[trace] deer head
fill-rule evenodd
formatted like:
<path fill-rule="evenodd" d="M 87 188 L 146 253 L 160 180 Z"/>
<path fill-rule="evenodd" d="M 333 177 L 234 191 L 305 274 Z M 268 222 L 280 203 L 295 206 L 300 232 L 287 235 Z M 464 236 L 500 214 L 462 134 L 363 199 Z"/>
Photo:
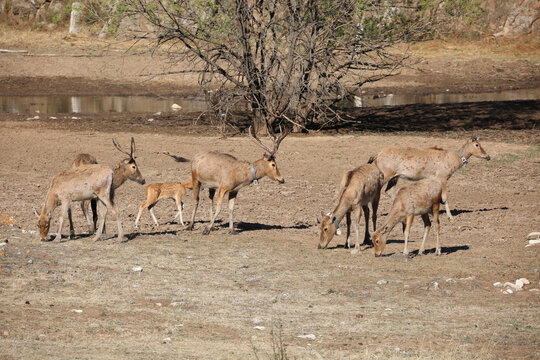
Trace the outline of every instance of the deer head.
<path fill-rule="evenodd" d="M 251 140 L 265 151 L 262 160 L 264 171 L 266 176 L 281 183 L 285 182 L 278 169 L 275 159 L 276 154 L 279 148 L 281 141 L 288 135 L 288 131 L 282 132 L 280 129 L 280 135 L 276 138 L 275 134 L 272 133 L 274 149 L 272 150 L 259 139 L 257 137 L 254 131 L 250 125 L 248 133 Z"/>
<path fill-rule="evenodd" d="M 129 157 L 123 160 L 120 164 L 122 168 L 123 172 L 123 176 L 128 179 L 135 181 L 141 184 L 145 184 L 145 180 L 142 175 L 136 163 L 134 154 L 135 150 L 135 142 L 133 137 L 131 137 L 131 150 L 129 153 L 121 148 L 117 141 L 113 138 L 113 144 L 116 148 L 118 150 L 124 154 L 128 155 Z M 123 184 L 123 181 L 119 182 Z"/>
<path fill-rule="evenodd" d="M 461 151 L 464 156 L 468 158 L 470 156 L 475 156 L 486 160 L 490 160 L 490 157 L 485 151 L 482 147 L 479 142 L 479 137 L 471 137 L 467 142 L 462 148 L 463 150 Z"/>

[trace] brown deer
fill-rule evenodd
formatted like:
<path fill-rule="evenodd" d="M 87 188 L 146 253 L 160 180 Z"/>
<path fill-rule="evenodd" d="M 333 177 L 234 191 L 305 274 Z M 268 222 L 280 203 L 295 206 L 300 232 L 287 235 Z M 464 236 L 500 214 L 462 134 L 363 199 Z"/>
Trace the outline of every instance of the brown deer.
<path fill-rule="evenodd" d="M 431 227 L 431 223 L 429 219 L 429 213 L 433 214 L 437 234 L 436 253 L 437 256 L 441 254 L 440 239 L 439 234 L 440 234 L 439 211 L 442 189 L 441 183 L 436 179 L 422 179 L 411 183 L 399 189 L 395 197 L 392 208 L 383 225 L 376 230 L 372 238 L 375 252 L 375 256 L 380 256 L 386 244 L 388 236 L 397 223 L 404 223 L 404 247 L 403 254 L 407 256 L 409 254 L 408 247 L 408 241 L 410 229 L 415 215 L 421 215 L 424 225 L 424 233 L 422 243 L 419 251 L 419 255 L 423 254 L 427 237 Z"/>
<path fill-rule="evenodd" d="M 195 203 L 190 224 L 186 228 L 192 231 L 199 200 L 200 187 L 208 187 L 211 204 L 210 214 L 211 220 L 209 226 L 203 232 L 204 236 L 209 234 L 220 211 L 223 198 L 228 193 L 229 205 L 229 231 L 234 234 L 233 218 L 234 203 L 239 190 L 252 183 L 258 184 L 258 180 L 266 176 L 281 183 L 285 182 L 278 169 L 275 158 L 276 154 L 283 139 L 288 135 L 287 131 L 280 133 L 279 138 L 272 134 L 274 148 L 270 149 L 257 138 L 250 127 L 248 132 L 251 140 L 265 150 L 263 157 L 252 163 L 246 161 L 238 160 L 233 156 L 226 154 L 212 151 L 199 153 L 195 156 L 192 162 L 192 171 L 193 191 Z M 215 212 L 212 216 L 213 199 L 216 189 L 218 194 Z"/>
<path fill-rule="evenodd" d="M 135 142 L 133 137 L 131 137 L 131 147 L 130 152 L 123 150 L 116 140 L 112 139 L 113 144 L 118 151 L 129 156 L 121 161 L 119 163 L 113 170 L 113 180 L 112 189 L 113 191 L 120 187 L 127 179 L 137 182 L 141 184 L 145 184 L 145 180 L 142 175 L 136 163 L 134 154 L 135 152 Z M 96 227 L 98 215 L 97 214 L 97 203 L 95 199 L 87 200 L 81 202 L 81 208 L 89 226 L 90 235 L 94 233 Z M 94 156 L 87 154 L 78 154 L 71 164 L 70 168 L 71 170 L 90 164 L 98 164 Z M 74 237 L 74 231 L 71 212 L 71 206 L 68 209 L 68 216 L 70 227 L 70 236 Z M 93 214 L 93 220 L 91 223 L 88 213 L 88 205 L 89 201 L 91 205 Z"/>
<path fill-rule="evenodd" d="M 321 213 L 323 216 L 320 227 L 320 240 L 318 248 L 323 249 L 327 247 L 339 227 L 340 222 L 346 215 L 347 227 L 347 237 L 345 246 L 351 248 L 350 239 L 351 213 L 357 212 L 355 224 L 356 234 L 356 243 L 355 248 L 352 253 L 358 253 L 360 248 L 359 241 L 359 226 L 362 214 L 364 212 L 365 222 L 365 233 L 363 245 L 370 245 L 369 226 L 369 217 L 370 211 L 368 206 L 371 202 L 372 212 L 373 229 L 376 229 L 377 211 L 380 197 L 380 193 L 383 183 L 383 175 L 374 164 L 366 164 L 346 172 L 341 181 L 338 199 L 338 204 L 333 212 L 327 214 Z"/>
<path fill-rule="evenodd" d="M 160 199 L 171 198 L 175 200 L 178 211 L 173 220 L 179 217 L 181 225 L 184 225 L 182 214 L 182 210 L 183 206 L 182 199 L 188 190 L 193 188 L 192 183 L 192 179 L 186 182 L 162 183 L 157 183 L 151 184 L 146 187 L 146 201 L 140 205 L 138 213 L 135 222 L 135 227 L 138 227 L 138 223 L 141 215 L 144 209 L 148 208 L 156 225 L 159 226 L 158 222 L 154 213 L 153 208 Z"/>
<path fill-rule="evenodd" d="M 447 200 L 447 182 L 453 173 L 470 161 L 468 159 L 472 156 L 490 160 L 490 156 L 485 151 L 479 143 L 479 138 L 473 137 L 468 140 L 456 151 L 448 151 L 435 147 L 424 149 L 420 149 L 409 147 L 388 147 L 384 148 L 374 157 L 370 158 L 370 162 L 374 163 L 384 175 L 383 184 L 395 177 L 402 177 L 412 180 L 417 180 L 425 178 L 436 178 L 441 182 L 442 190 L 442 200 L 445 205 L 446 213 L 449 218 L 453 220 Z M 392 183 L 389 183 L 386 192 L 390 188 Z"/>
<path fill-rule="evenodd" d="M 93 199 L 91 200 L 86 200 L 81 202 L 81 208 L 89 227 L 89 233 L 94 234 L 96 227 L 98 218 L 97 209 L 97 199 Z M 72 171 L 84 165 L 97 164 L 96 158 L 89 154 L 83 153 L 77 155 L 70 165 L 70 170 Z M 68 216 L 70 227 L 70 236 L 73 237 L 75 236 L 73 225 L 71 207 L 68 210 Z M 88 204 L 90 201 L 93 217 L 91 221 L 88 212 Z"/>
<path fill-rule="evenodd" d="M 92 165 L 83 166 L 73 171 L 65 171 L 54 177 L 47 194 L 45 204 L 39 217 L 38 224 L 40 231 L 40 236 L 42 241 L 47 241 L 47 238 L 50 225 L 50 219 L 53 211 L 57 206 L 61 205 L 61 211 L 58 231 L 55 240 L 60 241 L 63 221 L 73 201 L 81 201 L 97 198 L 106 206 L 107 210 L 101 220 L 97 231 L 94 240 L 99 240 L 102 233 L 108 211 L 111 210 L 113 217 L 117 222 L 118 228 L 118 238 L 123 241 L 123 232 L 118 212 L 114 200 L 114 192 L 112 188 L 113 180 L 113 172 L 110 168 L 97 164 L 90 164 Z"/>

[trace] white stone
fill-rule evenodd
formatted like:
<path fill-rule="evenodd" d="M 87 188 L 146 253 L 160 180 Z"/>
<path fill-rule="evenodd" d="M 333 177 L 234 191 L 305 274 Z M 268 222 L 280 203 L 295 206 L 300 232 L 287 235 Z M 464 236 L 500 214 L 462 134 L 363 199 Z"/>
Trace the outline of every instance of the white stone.
<path fill-rule="evenodd" d="M 499 282 L 496 282 L 492 284 L 494 285 L 492 286 L 497 287 L 503 287 L 503 283 Z"/>
<path fill-rule="evenodd" d="M 377 282 L 378 285 L 383 285 L 388 283 L 388 280 L 382 279 L 378 281 Z"/>
<path fill-rule="evenodd" d="M 132 271 L 137 272 L 142 272 L 143 268 L 140 266 L 134 266 L 132 269 Z"/>
<path fill-rule="evenodd" d="M 266 328 L 263 326 L 255 326 L 254 329 L 260 330 L 264 330 Z"/>
<path fill-rule="evenodd" d="M 84 310 L 77 309 L 73 309 L 72 312 L 78 313 L 82 313 L 83 311 Z"/>
<path fill-rule="evenodd" d="M 174 111 L 178 111 L 182 109 L 183 108 L 179 105 L 175 103 L 176 104 L 172 104 L 171 106 L 171 109 Z"/>
<path fill-rule="evenodd" d="M 307 334 L 303 335 L 299 335 L 297 336 L 298 338 L 314 340 L 316 339 L 316 336 L 313 334 Z"/>
<path fill-rule="evenodd" d="M 154 120 L 153 118 L 150 118 L 146 121 L 151 122 L 155 121 Z"/>
<path fill-rule="evenodd" d="M 516 287 L 521 288 L 519 289 L 523 288 L 524 284 L 522 280 L 521 279 L 517 279 L 515 283 Z"/>
<path fill-rule="evenodd" d="M 529 285 L 530 283 L 530 281 L 526 278 L 522 278 L 518 279 L 518 280 L 522 281 L 524 285 Z"/>

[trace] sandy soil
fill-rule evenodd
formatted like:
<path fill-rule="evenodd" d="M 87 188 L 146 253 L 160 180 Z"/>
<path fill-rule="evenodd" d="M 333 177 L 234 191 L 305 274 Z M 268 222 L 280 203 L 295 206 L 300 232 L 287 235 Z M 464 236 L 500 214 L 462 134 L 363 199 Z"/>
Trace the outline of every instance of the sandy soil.
<path fill-rule="evenodd" d="M 172 220 L 175 210 L 173 201 L 161 201 L 155 208 L 161 226 L 153 226 L 149 212 L 144 212 L 140 229 L 133 226 L 137 208 L 144 200 L 144 186 L 129 181 L 116 194 L 128 243 L 117 243 L 114 224 L 108 220 L 109 235 L 102 242 L 92 242 L 78 206 L 73 207 L 77 238 L 61 243 L 39 241 L 33 208 L 40 210 L 52 177 L 67 168 L 76 154 L 89 151 L 102 163 L 113 166 L 123 157 L 110 143 L 113 136 L 126 145 L 133 134 L 137 144 L 137 162 L 148 183 L 188 179 L 191 163 L 176 161 L 162 152 L 190 159 L 201 150 L 220 150 L 253 162 L 261 155 L 259 149 L 242 135 L 224 138 L 204 120 L 194 125 L 192 114 L 166 114 L 149 124 L 146 114 L 82 114 L 74 121 L 69 113 L 28 121 L 28 114 L 0 116 L 0 241 L 0 279 L 0 359 L 88 358 L 221 359 L 269 358 L 283 347 L 290 358 L 306 359 L 409 358 L 532 358 L 540 356 L 540 304 L 539 285 L 539 247 L 525 247 L 527 233 L 540 230 L 539 188 L 540 162 L 539 106 L 537 101 L 449 106 L 413 106 L 352 113 L 364 126 L 332 128 L 329 132 L 289 136 L 282 144 L 276 161 L 287 182 L 281 185 L 267 179 L 240 191 L 235 210 L 237 236 L 227 232 L 228 209 L 222 210 L 220 228 L 207 237 L 202 235 L 209 209 L 204 191 L 193 233 Z M 354 257 L 343 247 L 344 236 L 335 237 L 329 250 L 317 250 L 319 212 L 333 210 L 341 173 L 367 161 L 368 157 L 388 145 L 457 148 L 469 137 L 478 134 L 492 161 L 473 159 L 449 180 L 449 202 L 456 220 L 441 216 L 442 257 L 434 257 L 434 236 L 428 238 L 428 255 L 403 258 L 401 230 L 394 229 L 383 258 L 374 258 L 371 248 Z M 138 59 L 0 55 L 0 95 L 95 93 L 99 94 L 168 93 L 194 90 L 168 79 L 140 84 L 123 75 L 117 82 L 106 70 L 115 60 L 137 73 Z M 538 66 L 531 62 L 503 63 L 482 60 L 451 70 L 439 59 L 434 61 L 441 74 L 434 87 L 454 86 L 458 92 L 496 84 L 527 89 L 538 84 Z M 411 72 L 410 77 L 392 78 L 401 88 L 428 92 L 429 75 Z M 513 282 L 523 276 L 532 282 L 523 290 L 507 296 L 493 282 Z M 417 250 L 423 229 L 418 219 L 411 233 L 410 250 Z M 382 195 L 378 224 L 383 222 L 391 205 L 389 197 Z M 185 218 L 191 213 L 193 202 L 190 193 L 185 197 Z M 155 58 L 139 60 L 155 64 Z"/>

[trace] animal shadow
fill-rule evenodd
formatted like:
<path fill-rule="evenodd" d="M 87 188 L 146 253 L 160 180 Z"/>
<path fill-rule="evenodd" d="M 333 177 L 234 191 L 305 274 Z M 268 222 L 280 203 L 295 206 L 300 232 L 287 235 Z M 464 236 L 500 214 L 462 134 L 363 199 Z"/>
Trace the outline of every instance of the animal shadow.
<path fill-rule="evenodd" d="M 486 208 L 475 210 L 465 210 L 453 209 L 450 211 L 452 215 L 452 216 L 456 216 L 463 213 L 464 213 L 485 212 L 499 210 L 509 210 L 509 208 L 505 206 L 504 207 L 490 208 L 491 209 Z M 439 209 L 439 214 L 444 214 L 446 210 L 442 209 L 440 211 Z"/>

